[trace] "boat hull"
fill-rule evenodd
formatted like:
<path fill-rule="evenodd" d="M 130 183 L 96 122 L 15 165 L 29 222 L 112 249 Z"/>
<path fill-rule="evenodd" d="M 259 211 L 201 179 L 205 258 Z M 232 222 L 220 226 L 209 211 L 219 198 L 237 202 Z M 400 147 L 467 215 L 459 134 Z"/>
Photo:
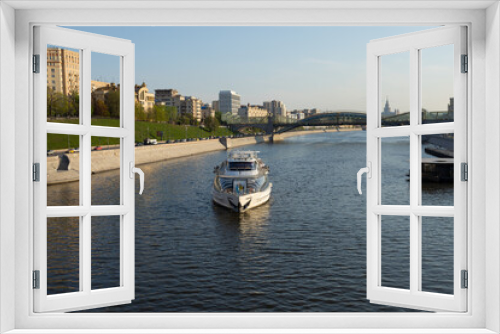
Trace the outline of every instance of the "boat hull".
<path fill-rule="evenodd" d="M 266 190 L 257 193 L 240 195 L 229 193 L 223 193 L 213 189 L 213 201 L 218 204 L 225 207 L 229 208 L 236 212 L 242 213 L 261 205 L 265 203 L 269 200 L 271 194 L 272 186 L 270 183 Z"/>

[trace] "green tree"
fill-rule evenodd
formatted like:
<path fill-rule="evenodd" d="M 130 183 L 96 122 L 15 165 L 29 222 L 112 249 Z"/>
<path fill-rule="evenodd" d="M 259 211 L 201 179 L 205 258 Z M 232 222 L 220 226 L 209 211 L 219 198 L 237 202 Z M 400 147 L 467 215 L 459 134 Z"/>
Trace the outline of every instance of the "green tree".
<path fill-rule="evenodd" d="M 188 113 L 183 113 L 179 118 L 179 124 L 184 125 L 190 125 L 194 123 L 195 121 L 192 114 Z"/>
<path fill-rule="evenodd" d="M 96 116 L 105 118 L 110 116 L 109 112 L 108 107 L 105 103 L 105 102 L 101 100 L 97 100 L 95 104 L 94 111 L 94 115 Z"/>
<path fill-rule="evenodd" d="M 169 122 L 173 124 L 177 122 L 178 118 L 178 111 L 176 107 L 172 106 L 166 106 L 167 120 Z"/>
<path fill-rule="evenodd" d="M 118 90 L 110 90 L 108 94 L 107 95 L 107 105 L 109 112 L 110 117 L 113 118 L 119 118 L 120 116 L 120 91 Z"/>
<path fill-rule="evenodd" d="M 57 92 L 51 88 L 47 86 L 47 117 L 60 117 L 66 114 L 68 110 L 67 105 L 67 100 L 64 94 Z"/>
<path fill-rule="evenodd" d="M 135 105 L 135 120 L 138 121 L 142 121 L 146 120 L 146 117 L 145 112 L 143 107 L 140 103 L 136 102 Z"/>
<path fill-rule="evenodd" d="M 153 120 L 156 122 L 163 122 L 167 121 L 167 111 L 165 106 L 157 105 L 155 105 L 152 112 Z"/>
<path fill-rule="evenodd" d="M 219 111 L 215 111 L 215 117 L 218 121 L 220 125 L 222 122 L 222 113 Z"/>
<path fill-rule="evenodd" d="M 205 127 L 208 131 L 213 132 L 220 126 L 220 123 L 218 119 L 214 117 L 207 117 L 204 121 L 204 125 Z"/>
<path fill-rule="evenodd" d="M 79 117 L 79 93 L 76 89 L 69 94 L 67 98 L 68 104 L 68 117 Z"/>

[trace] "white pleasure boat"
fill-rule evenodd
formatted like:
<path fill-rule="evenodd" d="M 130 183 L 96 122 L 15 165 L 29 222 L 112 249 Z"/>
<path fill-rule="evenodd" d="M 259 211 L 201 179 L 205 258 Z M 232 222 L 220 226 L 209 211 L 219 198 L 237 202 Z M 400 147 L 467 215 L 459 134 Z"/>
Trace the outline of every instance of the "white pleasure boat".
<path fill-rule="evenodd" d="M 263 204 L 269 200 L 272 188 L 272 184 L 268 179 L 269 168 L 257 157 L 258 151 L 232 151 L 228 153 L 228 158 L 214 169 L 215 176 L 213 190 L 213 200 L 218 204 L 231 209 L 236 212 L 243 212 Z"/>

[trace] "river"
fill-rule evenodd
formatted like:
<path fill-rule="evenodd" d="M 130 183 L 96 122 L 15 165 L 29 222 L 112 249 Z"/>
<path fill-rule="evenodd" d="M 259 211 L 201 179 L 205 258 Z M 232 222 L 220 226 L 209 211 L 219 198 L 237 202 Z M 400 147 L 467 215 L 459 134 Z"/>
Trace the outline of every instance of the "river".
<path fill-rule="evenodd" d="M 220 151 L 141 166 L 146 176 L 144 195 L 136 197 L 136 298 L 131 304 L 100 309 L 99 312 L 402 312 L 409 310 L 372 304 L 366 298 L 366 195 L 359 195 L 356 188 L 356 172 L 366 164 L 366 132 L 332 132 L 289 138 L 281 142 L 248 146 L 239 149 L 258 150 L 264 162 L 269 165 L 273 190 L 271 201 L 242 215 L 212 204 L 211 197 L 213 168 L 225 158 L 226 152 Z M 429 291 L 450 293 L 453 283 L 453 244 L 442 240 L 450 240 L 454 226 L 433 217 L 423 228 L 424 240 L 429 240 L 423 249 L 424 287 Z M 385 286 L 404 287 L 409 286 L 409 224 L 402 217 L 383 220 L 382 261 L 382 281 Z M 93 288 L 112 286 L 118 283 L 118 224 L 97 224 L 92 234 L 93 246 Z M 408 174 L 408 141 L 395 138 L 383 142 L 383 153 L 390 164 L 383 193 L 390 202 L 403 201 L 409 189 Z M 113 185 L 119 183 L 118 171 L 92 175 L 93 197 L 105 199 L 117 191 Z M 56 260 L 49 278 L 53 293 L 58 292 L 62 282 L 77 282 L 78 270 L 65 270 Z M 452 203 L 454 190 L 449 186 L 432 186 L 424 188 L 425 200 Z M 49 249 L 70 243 L 60 233 L 49 233 Z M 48 187 L 48 196 L 53 198 L 65 193 L 61 189 L 78 185 L 67 184 Z"/>

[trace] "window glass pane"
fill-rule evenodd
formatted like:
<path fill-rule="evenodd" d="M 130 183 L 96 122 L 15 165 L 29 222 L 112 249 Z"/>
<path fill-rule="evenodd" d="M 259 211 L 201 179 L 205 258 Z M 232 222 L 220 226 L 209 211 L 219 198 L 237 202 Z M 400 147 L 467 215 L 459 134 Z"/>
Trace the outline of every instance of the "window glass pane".
<path fill-rule="evenodd" d="M 448 134 L 427 135 L 421 137 L 422 143 L 422 186 L 421 205 L 450 206 L 454 206 L 454 133 Z"/>
<path fill-rule="evenodd" d="M 98 137 L 93 136 L 91 139 L 92 150 L 91 154 L 92 168 L 92 194 L 91 205 L 120 205 L 121 201 L 120 194 L 121 194 L 120 181 L 120 138 Z"/>
<path fill-rule="evenodd" d="M 92 61 L 91 78 L 91 125 L 118 127 L 120 126 L 120 57 L 112 55 L 102 54 L 103 53 L 92 52 L 91 57 Z M 153 96 L 153 105 L 154 103 L 154 94 Z"/>
<path fill-rule="evenodd" d="M 62 218 L 47 218 L 47 294 L 56 294 L 79 291 L 80 242 L 79 244 L 80 218 L 76 217 L 66 217 Z"/>
<path fill-rule="evenodd" d="M 379 107 L 381 118 L 381 127 L 391 126 L 409 125 L 409 89 L 410 59 L 409 52 L 404 52 L 396 54 L 386 55 L 380 57 L 380 86 Z"/>
<path fill-rule="evenodd" d="M 406 216 L 382 216 L 381 221 L 381 286 L 405 289 L 410 289 L 410 278 L 409 274 L 410 268 L 410 218 Z"/>
<path fill-rule="evenodd" d="M 421 220 L 422 264 L 422 291 L 450 294 L 453 294 L 454 276 L 454 219 L 449 217 L 422 217 Z"/>
<path fill-rule="evenodd" d="M 51 122 L 79 124 L 80 96 L 80 51 L 75 49 L 51 45 L 47 45 L 47 121 Z"/>
<path fill-rule="evenodd" d="M 421 62 L 421 92 L 422 124 L 445 122 L 453 121 L 454 117 L 454 45 L 446 45 L 432 48 L 424 49 L 420 50 Z"/>
<path fill-rule="evenodd" d="M 381 138 L 381 192 L 382 196 L 381 201 L 381 205 L 409 205 L 409 158 L 410 146 L 409 137 L 403 137 Z"/>
<path fill-rule="evenodd" d="M 91 219 L 91 225 L 92 245 L 91 249 L 92 255 L 92 266 L 91 270 L 92 282 L 92 289 L 98 289 L 116 287 L 120 287 L 120 252 L 121 216 L 93 216 Z"/>
<path fill-rule="evenodd" d="M 54 134 L 47 134 L 47 206 L 76 206 L 80 205 L 80 158 L 79 151 L 80 137 L 76 135 Z"/>

